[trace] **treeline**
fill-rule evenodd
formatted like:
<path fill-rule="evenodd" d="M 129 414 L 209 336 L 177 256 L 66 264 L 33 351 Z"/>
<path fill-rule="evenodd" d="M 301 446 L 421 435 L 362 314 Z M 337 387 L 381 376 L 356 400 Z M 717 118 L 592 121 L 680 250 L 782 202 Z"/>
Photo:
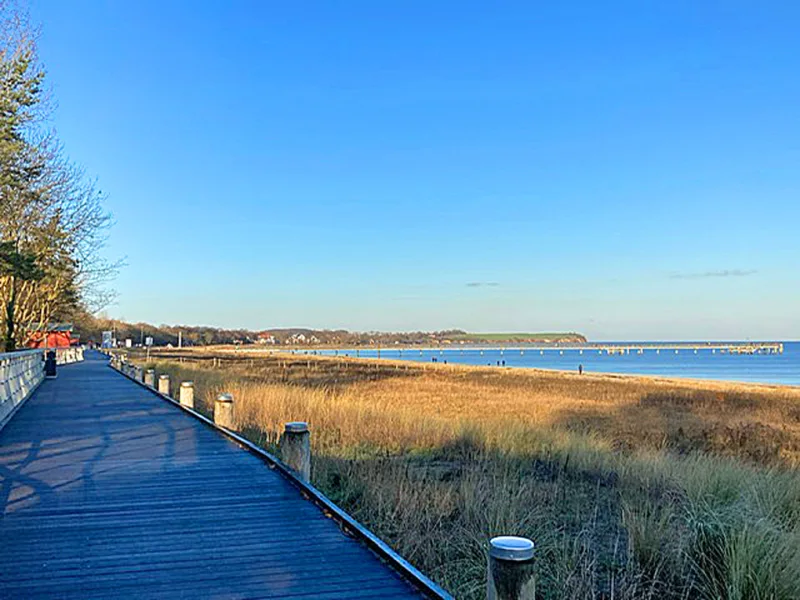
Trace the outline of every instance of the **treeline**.
<path fill-rule="evenodd" d="M 95 311 L 109 300 L 104 284 L 117 268 L 102 257 L 101 250 L 111 219 L 102 206 L 103 197 L 83 171 L 68 160 L 48 120 L 51 100 L 46 93 L 45 72 L 37 57 L 35 33 L 13 3 L 0 2 L 0 302 L 2 306 L 2 326 L 0 332 L 3 350 L 13 351 L 51 322 L 67 319 L 78 311 Z"/>
<path fill-rule="evenodd" d="M 154 325 L 146 323 L 130 323 L 115 319 L 94 317 L 85 312 L 73 315 L 72 321 L 82 342 L 101 343 L 103 331 L 111 331 L 121 345 L 129 338 L 133 345 L 143 344 L 148 337 L 152 337 L 155 346 L 178 345 L 179 338 L 184 346 L 228 345 L 233 344 L 261 344 L 267 346 L 340 346 L 441 345 L 463 343 L 488 343 L 515 342 L 514 335 L 534 336 L 538 334 L 506 334 L 508 339 L 501 339 L 501 334 L 470 334 L 458 329 L 429 332 L 422 331 L 410 332 L 353 332 L 345 330 L 321 330 L 306 328 L 275 328 L 258 331 L 243 329 L 228 329 L 205 326 L 171 325 Z M 579 334 L 540 334 L 549 338 L 523 341 L 537 341 L 541 343 L 580 342 L 586 340 Z"/>
<path fill-rule="evenodd" d="M 448 330 L 429 332 L 420 331 L 414 332 L 380 332 L 376 331 L 360 332 L 353 332 L 345 330 L 320 330 L 296 328 L 269 329 L 259 333 L 260 341 L 269 343 L 270 338 L 274 339 L 276 344 L 289 345 L 297 344 L 318 345 L 361 346 L 378 345 L 393 345 L 400 344 L 404 345 L 437 344 L 453 338 L 459 334 L 465 334 L 460 330 Z"/>
<path fill-rule="evenodd" d="M 155 325 L 141 322 L 131 323 L 120 320 L 93 316 L 85 312 L 74 312 L 70 320 L 83 343 L 93 342 L 99 345 L 104 331 L 111 331 L 121 345 L 129 338 L 134 345 L 143 344 L 148 337 L 152 337 L 155 346 L 177 345 L 179 338 L 184 346 L 196 346 L 242 344 L 287 345 L 344 345 L 435 344 L 465 332 L 458 330 L 431 332 L 407 332 L 397 333 L 375 332 L 352 332 L 344 330 L 319 330 L 304 328 L 283 328 L 258 331 L 243 329 L 228 329 L 205 326 L 171 325 Z"/>
<path fill-rule="evenodd" d="M 129 338 L 134 345 L 143 343 L 147 337 L 152 337 L 154 345 L 165 346 L 171 344 L 176 347 L 180 335 L 183 345 L 190 346 L 221 345 L 239 343 L 248 344 L 256 341 L 258 333 L 242 329 L 232 330 L 202 326 L 178 326 L 162 325 L 158 326 L 146 323 L 129 323 L 119 320 L 92 316 L 85 313 L 73 316 L 72 323 L 75 327 L 75 332 L 79 334 L 82 343 L 94 342 L 98 344 L 102 341 L 102 331 L 112 331 L 116 339 L 122 344 Z"/>

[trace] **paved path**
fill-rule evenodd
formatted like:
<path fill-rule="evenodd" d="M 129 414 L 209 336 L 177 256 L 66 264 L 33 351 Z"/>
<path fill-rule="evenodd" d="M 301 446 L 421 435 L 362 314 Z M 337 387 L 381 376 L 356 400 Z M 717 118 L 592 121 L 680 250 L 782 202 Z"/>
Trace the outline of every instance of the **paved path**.
<path fill-rule="evenodd" d="M 0 598 L 206 598 L 229 599 L 284 598 L 419 598 L 420 594 L 358 541 L 346 536 L 332 520 L 327 518 L 279 473 L 220 434 L 107 367 L 99 354 L 91 353 L 84 362 L 60 368 L 57 380 L 45 381 L 0 434 Z"/>

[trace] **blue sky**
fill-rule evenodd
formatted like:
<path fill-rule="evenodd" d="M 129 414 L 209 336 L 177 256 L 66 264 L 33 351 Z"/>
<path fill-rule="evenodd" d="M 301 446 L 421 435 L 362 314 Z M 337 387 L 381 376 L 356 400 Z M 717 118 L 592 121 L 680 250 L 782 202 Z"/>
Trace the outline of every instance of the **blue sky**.
<path fill-rule="evenodd" d="M 302 326 L 374 330 L 462 328 L 473 331 L 578 330 L 595 339 L 800 338 L 800 76 L 800 4 L 764 2 L 549 2 L 150 2 L 33 0 L 33 17 L 42 23 L 40 50 L 58 106 L 53 120 L 69 154 L 97 178 L 116 220 L 107 253 L 128 260 L 115 285 L 121 297 L 108 314 L 132 320 L 254 328 Z"/>

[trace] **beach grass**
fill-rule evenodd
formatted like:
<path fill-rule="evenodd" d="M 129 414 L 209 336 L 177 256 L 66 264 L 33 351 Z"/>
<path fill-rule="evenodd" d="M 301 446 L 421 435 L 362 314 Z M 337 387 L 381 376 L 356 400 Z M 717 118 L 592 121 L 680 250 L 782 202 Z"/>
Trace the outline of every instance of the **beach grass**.
<path fill-rule="evenodd" d="M 199 411 L 211 414 L 211 401 L 220 390 L 234 393 L 237 427 L 249 438 L 274 452 L 284 422 L 305 419 L 312 428 L 313 484 L 459 598 L 482 598 L 484 593 L 486 541 L 495 534 L 527 535 L 537 543 L 537 598 L 799 598 L 800 590 L 800 390 L 789 387 L 682 381 L 657 378 L 596 375 L 345 358 L 255 354 L 220 351 L 183 352 L 158 356 L 155 369 L 195 383 Z"/>

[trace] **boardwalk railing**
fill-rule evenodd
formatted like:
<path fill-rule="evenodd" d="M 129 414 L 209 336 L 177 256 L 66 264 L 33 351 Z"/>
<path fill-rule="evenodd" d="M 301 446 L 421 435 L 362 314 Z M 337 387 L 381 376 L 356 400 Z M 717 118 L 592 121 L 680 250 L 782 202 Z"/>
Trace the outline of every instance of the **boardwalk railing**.
<path fill-rule="evenodd" d="M 45 378 L 44 360 L 45 356 L 45 349 L 36 349 L 5 353 L 0 353 L 0 429 L 4 426 L 18 408 L 33 392 Z M 83 361 L 83 348 L 75 347 L 56 349 L 56 363 L 60 365 Z"/>
<path fill-rule="evenodd" d="M 83 347 L 71 347 L 67 348 L 56 348 L 56 361 L 58 365 L 69 364 L 82 361 L 84 360 L 84 351 Z"/>
<path fill-rule="evenodd" d="M 22 351 L 0 354 L 0 428 L 8 420 L 20 404 L 24 402 L 43 380 L 45 376 L 44 370 L 43 353 L 39 350 Z"/>

